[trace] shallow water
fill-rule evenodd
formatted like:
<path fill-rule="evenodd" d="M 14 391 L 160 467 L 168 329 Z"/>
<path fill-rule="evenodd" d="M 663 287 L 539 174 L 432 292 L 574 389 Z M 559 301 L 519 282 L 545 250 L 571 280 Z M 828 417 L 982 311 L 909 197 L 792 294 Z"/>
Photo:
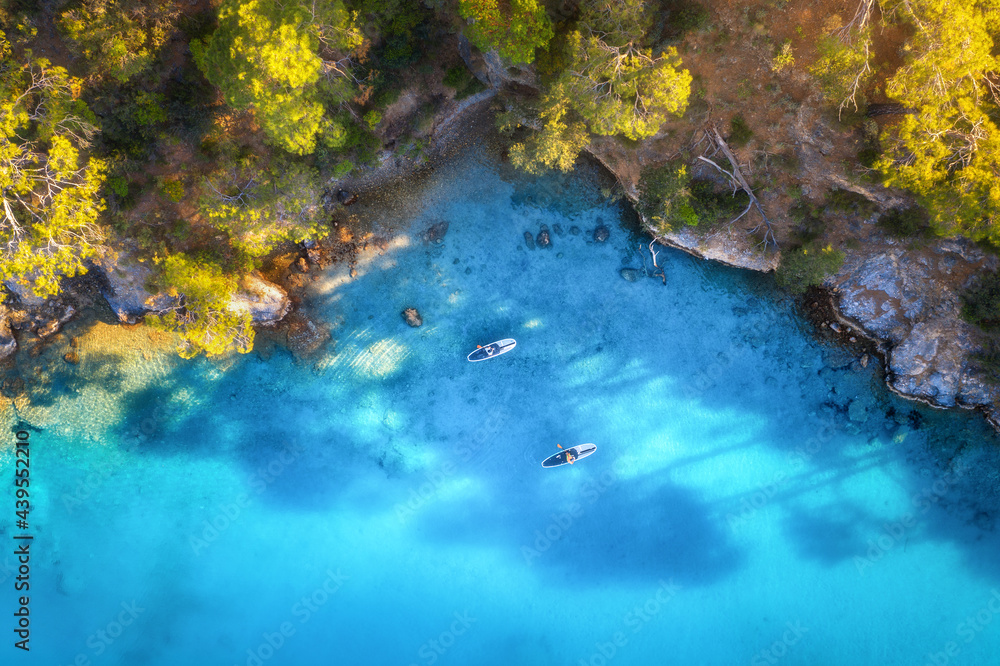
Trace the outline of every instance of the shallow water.
<path fill-rule="evenodd" d="M 59 365 L 19 414 L 32 429 L 32 664 L 606 664 L 991 664 L 1000 650 L 1000 577 L 996 532 L 998 440 L 976 415 L 931 411 L 886 393 L 875 361 L 862 369 L 851 352 L 816 341 L 768 277 L 730 270 L 660 248 L 666 279 L 623 280 L 618 269 L 650 264 L 620 207 L 603 199 L 596 181 L 583 175 L 535 179 L 514 176 L 481 150 L 438 168 L 393 215 L 411 225 L 383 252 L 364 255 L 354 281 L 334 267 L 315 285 L 314 306 L 334 327 L 335 346 L 310 363 L 297 363 L 284 351 L 217 362 L 178 360 L 137 332 L 97 326 L 82 338 L 80 366 Z M 599 451 L 572 467 L 540 468 L 558 443 L 596 442 Z M 515 336 L 516 350 L 484 364 L 464 361 L 475 344 Z M 561 226 L 551 249 L 526 250 L 522 233 Z M 13 549 L 12 490 L 3 497 L 3 553 Z M 16 601 L 7 559 L 1 598 L 9 625 Z M 439 219 L 451 222 L 442 244 L 424 244 L 421 233 Z M 410 329 L 399 315 L 407 305 L 419 308 L 425 326 Z M 605 245 L 589 241 L 599 220 L 613 230 Z M 5 475 L 12 469 L 13 434 L 3 443 Z M 8 409 L 3 428 L 12 434 L 18 417 Z"/>

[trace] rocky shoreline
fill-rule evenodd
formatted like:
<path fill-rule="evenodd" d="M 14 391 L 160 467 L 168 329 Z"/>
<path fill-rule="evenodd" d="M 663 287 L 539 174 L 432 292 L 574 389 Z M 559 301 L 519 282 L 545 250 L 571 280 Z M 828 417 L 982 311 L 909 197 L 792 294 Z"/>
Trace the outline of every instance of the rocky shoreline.
<path fill-rule="evenodd" d="M 961 293 L 982 269 L 996 269 L 999 261 L 963 239 L 938 239 L 916 247 L 872 231 L 877 214 L 864 221 L 865 241 L 847 252 L 843 267 L 825 282 L 832 306 L 830 329 L 843 329 L 845 342 L 857 336 L 873 342 L 884 359 L 887 385 L 897 394 L 935 407 L 979 409 L 1000 430 L 1000 388 L 984 382 L 971 358 L 981 347 L 978 331 L 960 318 Z M 286 249 L 270 260 L 269 269 L 248 277 L 231 304 L 232 309 L 249 311 L 256 325 L 273 329 L 260 340 L 266 345 L 285 344 L 307 355 L 330 339 L 329 330 L 312 322 L 302 306 L 306 275 L 312 266 L 323 267 L 334 261 L 351 261 L 368 241 L 338 238 L 336 227 L 328 242 Z M 331 184 L 332 195 L 326 205 L 332 216 L 354 201 L 354 192 L 373 192 L 382 184 L 412 177 L 436 158 L 470 145 L 468 139 L 493 121 L 485 108 L 504 86 L 531 86 L 530 73 L 509 71 L 487 58 L 475 59 L 463 51 L 468 67 L 490 88 L 472 97 L 443 107 L 435 121 L 428 157 L 415 160 L 386 155 L 380 166 Z M 177 297 L 156 291 L 150 284 L 152 269 L 139 261 L 135 249 L 121 246 L 93 265 L 89 276 L 120 323 L 133 324 L 147 314 L 163 312 L 177 305 Z M 768 272 L 778 267 L 780 252 L 761 248 L 758 241 L 743 229 L 725 225 L 701 233 L 687 227 L 655 238 L 658 242 L 702 258 L 749 270 Z M 18 351 L 17 336 L 32 335 L 45 340 L 76 315 L 78 298 L 71 283 L 65 294 L 45 301 L 20 294 L 15 285 L 7 285 L 17 298 L 13 304 L 0 305 L 0 361 Z M 803 180 L 816 189 L 840 187 L 863 194 L 882 211 L 899 204 L 902 194 L 852 184 L 823 168 L 824 146 L 835 132 L 816 117 L 801 120 L 800 126 L 810 128 L 796 148 L 803 167 Z M 638 200 L 637 181 L 643 164 L 656 163 L 656 151 L 646 146 L 627 148 L 610 138 L 596 137 L 586 151 L 614 177 L 634 205 Z M 644 219 L 645 228 L 654 236 L 651 225 Z"/>

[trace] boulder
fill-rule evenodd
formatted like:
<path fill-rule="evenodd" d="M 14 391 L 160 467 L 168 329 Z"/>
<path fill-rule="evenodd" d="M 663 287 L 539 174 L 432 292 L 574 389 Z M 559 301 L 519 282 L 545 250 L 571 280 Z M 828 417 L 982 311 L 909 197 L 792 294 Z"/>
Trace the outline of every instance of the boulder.
<path fill-rule="evenodd" d="M 4 305 L 0 304 L 0 361 L 12 355 L 17 350 L 17 343 L 12 334 L 8 310 Z"/>
<path fill-rule="evenodd" d="M 535 241 L 533 235 L 529 232 L 525 230 L 524 235 L 525 244 L 529 249 L 534 250 L 535 248 Z"/>
<path fill-rule="evenodd" d="M 355 203 L 358 198 L 357 194 L 344 189 L 338 189 L 336 196 L 339 203 L 345 206 L 349 206 Z"/>
<path fill-rule="evenodd" d="M 610 231 L 606 225 L 602 224 L 598 224 L 593 233 L 593 237 L 594 241 L 599 242 L 604 242 L 608 240 L 610 236 Z"/>
<path fill-rule="evenodd" d="M 402 315 L 407 324 L 412 327 L 419 327 L 423 324 L 422 318 L 416 308 L 410 307 L 403 310 Z"/>
<path fill-rule="evenodd" d="M 536 241 L 537 246 L 541 248 L 549 247 L 551 244 L 551 239 L 549 231 L 547 225 L 543 224 L 537 236 Z"/>
<path fill-rule="evenodd" d="M 634 268 L 627 267 L 620 270 L 620 276 L 627 281 L 631 282 L 635 282 L 639 280 L 641 274 L 638 270 Z"/>
<path fill-rule="evenodd" d="M 70 320 L 76 314 L 76 309 L 70 305 L 66 305 L 64 310 L 59 314 L 37 328 L 35 333 L 41 338 L 46 338 L 58 332 L 63 324 Z"/>
<path fill-rule="evenodd" d="M 241 280 L 239 288 L 232 297 L 227 308 L 234 313 L 248 312 L 254 324 L 272 324 L 282 319 L 289 311 L 291 303 L 286 292 L 280 287 L 264 279 L 260 274 L 255 271 Z"/>
<path fill-rule="evenodd" d="M 449 228 L 449 222 L 442 220 L 431 225 L 423 232 L 422 236 L 423 242 L 429 244 L 442 242 Z"/>
<path fill-rule="evenodd" d="M 156 273 L 150 261 L 139 261 L 139 251 L 131 245 L 115 247 L 115 251 L 94 261 L 94 265 L 100 273 L 100 291 L 112 310 L 122 323 L 134 323 L 140 318 L 148 313 L 159 314 L 164 313 L 179 305 L 179 299 L 158 290 L 153 283 Z"/>

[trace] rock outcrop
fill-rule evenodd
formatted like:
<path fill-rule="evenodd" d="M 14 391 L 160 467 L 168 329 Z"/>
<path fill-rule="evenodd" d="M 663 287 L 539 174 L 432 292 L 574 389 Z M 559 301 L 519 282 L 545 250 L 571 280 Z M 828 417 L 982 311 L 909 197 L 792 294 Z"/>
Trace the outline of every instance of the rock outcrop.
<path fill-rule="evenodd" d="M 241 281 L 239 290 L 233 295 L 228 307 L 231 312 L 249 312 L 253 323 L 259 325 L 273 324 L 282 319 L 288 312 L 291 306 L 291 301 L 284 289 L 264 279 L 256 270 Z"/>
<path fill-rule="evenodd" d="M 101 293 L 120 321 L 124 323 L 134 323 L 148 313 L 158 314 L 163 313 L 179 305 L 179 299 L 157 290 L 153 283 L 155 275 L 154 269 L 148 262 L 140 261 L 137 249 L 131 246 L 120 246 L 106 256 L 94 261 L 94 265 L 101 272 L 100 289 Z"/>
<path fill-rule="evenodd" d="M 1000 388 L 986 384 L 969 359 L 981 348 L 978 331 L 959 317 L 962 305 L 960 291 L 954 285 L 966 286 L 977 272 L 997 267 L 997 258 L 988 256 L 963 239 L 940 240 L 923 249 L 909 249 L 891 242 L 878 252 L 851 253 L 839 273 L 828 281 L 836 292 L 839 310 L 848 322 L 881 342 L 888 361 L 888 383 L 896 392 L 942 407 L 982 407 L 989 412 L 1000 399 Z"/>
<path fill-rule="evenodd" d="M 422 318 L 416 308 L 410 307 L 403 310 L 402 315 L 408 325 L 415 328 L 420 327 L 423 323 Z"/>
<path fill-rule="evenodd" d="M 13 336 L 10 323 L 9 311 L 4 305 L 0 304 L 0 360 L 5 359 L 14 354 L 17 348 L 17 344 L 16 340 Z"/>

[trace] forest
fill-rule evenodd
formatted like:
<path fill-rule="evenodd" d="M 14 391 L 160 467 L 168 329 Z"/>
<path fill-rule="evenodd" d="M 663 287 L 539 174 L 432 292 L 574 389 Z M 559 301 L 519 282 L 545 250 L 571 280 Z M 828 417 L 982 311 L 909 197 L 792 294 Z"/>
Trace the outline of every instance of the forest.
<path fill-rule="evenodd" d="M 241 279 L 282 248 L 331 234 L 330 200 L 341 178 L 375 167 L 392 155 L 421 161 L 441 95 L 425 95 L 406 129 L 387 139 L 384 119 L 406 90 L 445 89 L 453 100 L 485 89 L 459 55 L 459 41 L 532 75 L 533 85 L 498 90 L 497 128 L 509 139 L 509 163 L 530 173 L 570 169 L 594 138 L 611 137 L 628 148 L 668 138 L 683 146 L 707 112 L 726 112 L 727 143 L 737 149 L 768 134 L 743 118 L 759 89 L 793 110 L 800 99 L 784 90 L 817 91 L 837 125 L 857 138 L 857 148 L 847 168 L 861 180 L 907 191 L 914 205 L 885 213 L 878 223 L 905 239 L 963 235 L 992 250 L 1000 245 L 1000 46 L 1000 0 L 856 0 L 822 3 L 822 15 L 776 32 L 795 7 L 794 0 L 738 3 L 680 0 L 0 0 L 0 277 L 12 294 L 58 295 L 65 278 L 86 273 L 96 258 L 129 246 L 154 272 L 147 289 L 175 296 L 175 307 L 146 317 L 149 324 L 180 333 L 182 355 L 251 350 L 255 334 L 248 314 L 228 307 Z M 726 222 L 745 204 L 690 176 L 693 156 L 683 149 L 664 154 L 659 166 L 643 169 L 638 206 L 657 229 Z M 796 291 L 819 282 L 839 265 L 838 253 L 816 230 L 783 241 L 779 279 Z M 742 33 L 767 59 L 767 84 L 747 78 L 728 85 L 730 98 L 713 98 Z M 989 331 L 1000 331 L 1000 279 L 987 275 L 967 295 L 966 318 Z M 743 17 L 740 31 L 713 19 L 721 5 Z M 815 218 L 802 201 L 788 211 L 802 221 Z M 795 160 L 774 160 L 794 180 Z"/>

